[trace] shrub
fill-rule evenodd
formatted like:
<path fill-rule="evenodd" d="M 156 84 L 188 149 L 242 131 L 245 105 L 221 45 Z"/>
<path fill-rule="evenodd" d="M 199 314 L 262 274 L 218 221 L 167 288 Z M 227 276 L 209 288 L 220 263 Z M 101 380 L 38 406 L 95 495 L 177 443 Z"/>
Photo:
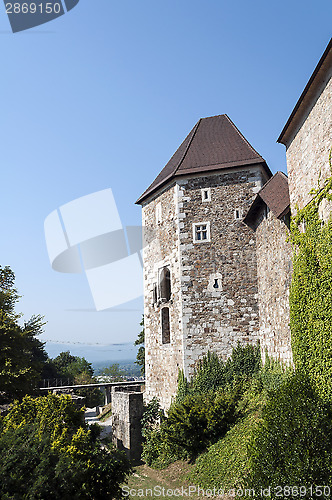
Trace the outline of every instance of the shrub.
<path fill-rule="evenodd" d="M 187 396 L 181 403 L 171 406 L 166 423 L 164 428 L 165 438 L 171 449 L 176 447 L 181 448 L 186 451 L 189 456 L 193 458 L 210 444 L 216 441 L 227 432 L 227 431 L 235 422 L 237 417 L 236 410 L 236 395 L 227 392 L 219 391 L 220 392 L 201 395 Z"/>
<path fill-rule="evenodd" d="M 231 357 L 227 361 L 225 365 L 225 372 L 224 376 L 226 382 L 230 383 L 236 379 L 247 378 L 251 378 L 254 374 L 258 373 L 261 367 L 261 359 L 260 348 L 259 344 L 243 346 L 239 344 L 233 349 Z"/>
<path fill-rule="evenodd" d="M 279 486 L 317 486 L 330 484 L 332 477 L 332 415 L 331 408 L 320 397 L 312 386 L 308 378 L 299 372 L 291 377 L 275 392 L 271 395 L 267 404 L 263 411 L 261 424 L 256 428 L 249 445 L 250 461 L 250 473 L 247 480 L 247 487 L 259 489 L 271 487 L 271 498 L 277 498 L 275 488 Z M 309 490 L 302 498 L 312 498 Z"/>
<path fill-rule="evenodd" d="M 217 354 L 212 352 L 208 352 L 199 362 L 194 375 L 191 386 L 193 394 L 205 394 L 211 391 L 216 391 L 220 387 L 225 385 L 225 378 L 224 374 L 225 370 L 223 361 L 219 358 Z"/>
<path fill-rule="evenodd" d="M 159 469 L 163 468 L 178 459 L 187 458 L 186 453 L 178 447 L 171 448 L 166 441 L 164 429 L 166 424 L 163 412 L 160 408 L 159 401 L 155 396 L 146 407 L 141 420 L 143 440 L 142 460 L 150 466 Z"/>

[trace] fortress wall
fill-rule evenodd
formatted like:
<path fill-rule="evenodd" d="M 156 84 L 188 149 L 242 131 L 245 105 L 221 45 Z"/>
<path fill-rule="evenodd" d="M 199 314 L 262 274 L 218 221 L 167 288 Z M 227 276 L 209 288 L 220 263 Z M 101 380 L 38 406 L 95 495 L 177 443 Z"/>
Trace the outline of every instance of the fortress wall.
<path fill-rule="evenodd" d="M 286 151 L 291 207 L 294 208 L 297 204 L 301 209 L 309 202 L 312 197 L 310 190 L 314 188 L 322 187 L 325 179 L 331 175 L 329 167 L 329 152 L 332 146 L 332 67 L 324 83 L 324 87 L 319 89 L 313 106 L 298 126 L 294 135 L 289 144 Z"/>
<path fill-rule="evenodd" d="M 257 265 L 258 285 L 259 320 L 261 352 L 264 360 L 266 349 L 269 356 L 275 359 L 279 359 L 288 364 L 292 364 L 291 338 L 289 324 L 289 291 L 292 268 L 292 245 L 287 241 L 288 229 L 284 221 L 276 218 L 270 210 L 266 219 L 262 212 L 258 220 L 258 226 L 256 230 Z"/>

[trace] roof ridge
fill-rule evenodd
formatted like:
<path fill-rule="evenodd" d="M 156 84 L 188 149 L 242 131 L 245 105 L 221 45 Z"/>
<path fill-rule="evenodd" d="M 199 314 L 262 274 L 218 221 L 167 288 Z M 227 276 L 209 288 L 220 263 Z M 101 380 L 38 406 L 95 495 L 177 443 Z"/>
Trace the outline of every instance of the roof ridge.
<path fill-rule="evenodd" d="M 188 142 L 188 144 L 182 156 L 180 161 L 179 161 L 178 165 L 174 171 L 173 170 L 173 175 L 177 175 L 176 174 L 185 158 L 195 136 L 200 124 L 202 120 L 202 118 L 200 118 L 192 130 L 193 132 L 191 139 Z"/>
<path fill-rule="evenodd" d="M 238 134 L 246 143 L 251 149 L 254 152 L 261 158 L 265 161 L 263 157 L 258 153 L 240 131 L 227 114 L 219 115 L 221 116 L 225 116 L 226 119 L 228 119 L 229 123 L 233 126 L 235 130 Z"/>

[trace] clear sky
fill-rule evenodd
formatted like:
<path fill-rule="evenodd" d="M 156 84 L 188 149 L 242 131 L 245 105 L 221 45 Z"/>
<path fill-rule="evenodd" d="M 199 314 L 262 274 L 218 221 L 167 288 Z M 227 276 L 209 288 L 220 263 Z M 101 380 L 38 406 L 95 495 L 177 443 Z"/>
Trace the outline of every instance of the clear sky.
<path fill-rule="evenodd" d="M 111 187 L 123 225 L 141 224 L 141 208 L 134 203 L 159 172 L 200 117 L 227 113 L 248 140 L 266 160 L 273 172 L 286 169 L 284 146 L 276 144 L 276 140 L 331 36 L 332 4 L 330 0 L 301 1 L 295 0 L 280 1 L 168 0 L 82 0 L 67 14 L 38 28 L 15 34 L 11 33 L 4 5 L 0 3 L 1 83 L 1 143 L 0 154 L 1 176 L 0 205 L 1 227 L 0 265 L 10 265 L 16 275 L 16 283 L 22 298 L 18 307 L 27 318 L 35 313 L 44 314 L 47 321 L 42 339 L 79 345 L 84 354 L 84 344 L 113 344 L 133 342 L 137 335 L 143 309 L 142 298 L 100 313 L 93 310 L 93 302 L 85 275 L 63 274 L 52 271 L 47 254 L 43 226 L 45 218 L 58 207 L 77 198 Z"/>

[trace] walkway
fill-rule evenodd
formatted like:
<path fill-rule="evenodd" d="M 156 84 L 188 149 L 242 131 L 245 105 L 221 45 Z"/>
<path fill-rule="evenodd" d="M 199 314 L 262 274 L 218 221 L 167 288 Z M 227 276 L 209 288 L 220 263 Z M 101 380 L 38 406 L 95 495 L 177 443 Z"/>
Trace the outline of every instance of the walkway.
<path fill-rule="evenodd" d="M 102 427 L 100 437 L 102 439 L 111 434 L 112 430 L 111 421 L 111 417 L 104 421 L 105 422 L 100 421 L 97 417 L 96 407 L 92 408 L 87 408 L 85 412 L 85 420 L 88 425 L 90 425 L 96 423 L 100 426 Z"/>

